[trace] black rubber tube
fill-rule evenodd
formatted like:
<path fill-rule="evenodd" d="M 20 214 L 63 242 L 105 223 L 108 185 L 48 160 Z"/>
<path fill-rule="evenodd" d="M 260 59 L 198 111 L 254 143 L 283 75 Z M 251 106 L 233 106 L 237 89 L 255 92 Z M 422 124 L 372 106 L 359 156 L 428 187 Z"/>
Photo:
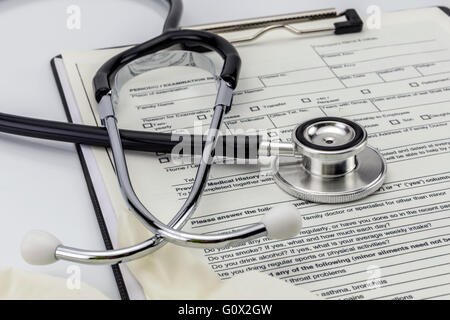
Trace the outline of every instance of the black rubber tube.
<path fill-rule="evenodd" d="M 0 113 L 0 132 L 42 139 L 104 147 L 110 147 L 109 139 L 105 127 L 90 126 L 56 121 L 38 119 Z M 202 142 L 202 147 L 204 142 L 204 136 L 201 137 L 193 135 L 173 135 L 170 133 L 160 133 L 120 129 L 120 134 L 122 139 L 123 147 L 128 150 L 164 153 L 171 153 L 176 146 L 182 149 L 184 154 L 189 154 L 200 155 L 202 150 L 196 143 Z M 257 152 L 259 147 L 260 137 L 256 135 L 238 135 L 234 136 L 220 136 L 216 156 L 224 156 L 242 158 L 249 158 L 253 159 L 257 157 Z"/>
<path fill-rule="evenodd" d="M 163 32 L 164 32 L 177 29 L 179 25 L 179 23 L 181 19 L 183 7 L 182 2 L 181 0 L 166 0 L 167 3 L 168 1 L 169 7 L 168 14 L 167 14 L 163 28 Z"/>

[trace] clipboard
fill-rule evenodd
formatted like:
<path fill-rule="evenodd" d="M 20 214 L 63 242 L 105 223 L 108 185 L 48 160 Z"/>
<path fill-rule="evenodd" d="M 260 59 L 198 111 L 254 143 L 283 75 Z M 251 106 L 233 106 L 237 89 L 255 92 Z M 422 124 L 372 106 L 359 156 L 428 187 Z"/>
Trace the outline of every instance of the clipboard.
<path fill-rule="evenodd" d="M 351 9 L 347 10 L 340 14 L 333 9 L 320 10 L 273 16 L 202 25 L 183 27 L 180 29 L 187 29 L 204 30 L 219 33 L 230 33 L 243 31 L 251 32 L 252 35 L 230 41 L 236 43 L 250 42 L 275 29 L 282 29 L 300 36 L 306 35 L 310 36 L 333 33 L 337 35 L 356 32 L 360 32 L 363 26 L 363 22 L 355 10 Z M 96 216 L 100 231 L 104 240 L 106 249 L 113 249 L 114 246 L 111 240 L 110 229 L 101 208 L 99 201 L 99 196 L 96 191 L 91 175 L 88 163 L 80 145 L 76 145 L 76 149 L 78 154 Z M 67 96 L 63 88 L 61 80 L 62 75 L 60 70 L 57 66 L 56 60 L 62 60 L 62 56 L 56 56 L 51 61 L 51 65 L 68 121 L 73 122 L 72 116 L 68 104 Z M 128 286 L 123 276 L 123 273 L 118 265 L 113 265 L 112 268 L 121 298 L 125 300 L 130 298 Z M 328 23 L 327 27 L 308 29 L 299 29 L 290 25 L 300 23 L 306 27 L 309 22 L 318 21 L 320 20 Z M 444 12 L 450 16 L 450 9 L 446 7 L 438 7 Z M 334 22 L 332 21 L 337 18 L 341 18 L 345 21 Z"/>

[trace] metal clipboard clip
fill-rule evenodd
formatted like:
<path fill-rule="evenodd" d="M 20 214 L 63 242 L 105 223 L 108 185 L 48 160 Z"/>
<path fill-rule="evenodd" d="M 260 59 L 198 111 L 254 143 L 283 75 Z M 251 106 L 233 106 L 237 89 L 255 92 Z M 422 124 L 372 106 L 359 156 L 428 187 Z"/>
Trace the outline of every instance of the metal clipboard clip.
<path fill-rule="evenodd" d="M 239 20 L 209 24 L 196 25 L 187 27 L 182 27 L 182 29 L 199 30 L 207 31 L 220 34 L 256 29 L 255 33 L 234 39 L 228 39 L 233 44 L 249 42 L 257 39 L 266 33 L 276 29 L 283 29 L 300 36 L 319 33 L 325 33 L 343 34 L 360 32 L 363 26 L 363 22 L 356 11 L 352 8 L 338 14 L 335 8 L 326 9 L 302 12 L 289 14 Z M 300 29 L 295 25 L 302 23 L 320 20 L 329 20 L 338 18 L 343 16 L 346 21 L 330 22 L 329 26 L 322 27 L 311 29 Z"/>

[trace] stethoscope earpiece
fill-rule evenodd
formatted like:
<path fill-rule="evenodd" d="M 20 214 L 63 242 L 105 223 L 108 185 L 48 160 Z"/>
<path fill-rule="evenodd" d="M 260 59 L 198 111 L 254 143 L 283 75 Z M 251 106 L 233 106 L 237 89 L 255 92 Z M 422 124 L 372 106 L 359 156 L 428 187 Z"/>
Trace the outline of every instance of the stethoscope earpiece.
<path fill-rule="evenodd" d="M 275 205 L 266 213 L 261 221 L 266 227 L 267 231 L 267 237 L 271 239 L 285 239 L 292 238 L 296 236 L 300 233 L 302 226 L 302 220 L 301 216 L 295 206 L 289 203 L 283 203 Z"/>
<path fill-rule="evenodd" d="M 57 247 L 61 245 L 61 242 L 53 235 L 47 232 L 39 230 L 31 230 L 25 234 L 22 240 L 21 247 L 21 254 L 24 260 L 28 263 L 32 265 L 46 265 L 51 264 L 57 261 L 55 254 Z"/>

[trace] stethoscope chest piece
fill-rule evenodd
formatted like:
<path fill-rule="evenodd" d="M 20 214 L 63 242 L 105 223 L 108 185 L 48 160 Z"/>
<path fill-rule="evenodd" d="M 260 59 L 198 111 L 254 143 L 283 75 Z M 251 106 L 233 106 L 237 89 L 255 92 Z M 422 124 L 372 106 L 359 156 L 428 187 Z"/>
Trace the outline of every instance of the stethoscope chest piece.
<path fill-rule="evenodd" d="M 386 174 L 386 162 L 380 153 L 375 149 L 367 145 L 367 134 L 364 128 L 352 121 L 346 119 L 333 117 L 311 119 L 294 128 L 292 136 L 294 157 L 280 156 L 273 176 L 275 181 L 280 188 L 291 195 L 304 200 L 323 203 L 340 203 L 358 200 L 367 196 L 379 189 L 384 181 Z"/>

